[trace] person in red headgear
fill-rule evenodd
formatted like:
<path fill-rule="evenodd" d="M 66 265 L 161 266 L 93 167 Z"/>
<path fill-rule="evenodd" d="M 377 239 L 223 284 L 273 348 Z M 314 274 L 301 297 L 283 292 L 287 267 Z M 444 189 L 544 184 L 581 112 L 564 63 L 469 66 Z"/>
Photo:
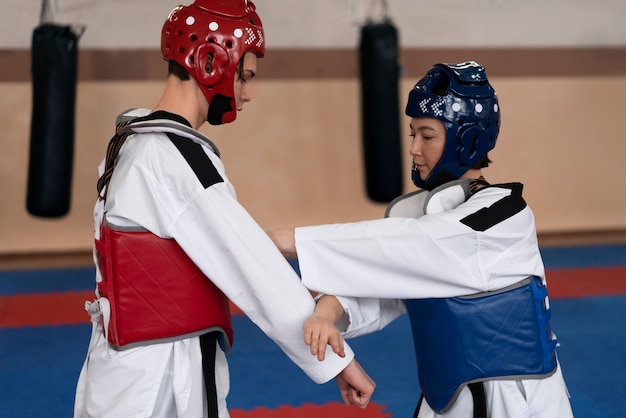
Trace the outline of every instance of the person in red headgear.
<path fill-rule="evenodd" d="M 154 109 L 133 109 L 118 116 L 116 132 L 108 146 L 106 157 L 99 168 L 98 197 L 94 211 L 95 228 L 96 300 L 84 304 L 93 323 L 92 336 L 76 390 L 74 417 L 229 417 L 226 400 L 230 385 L 226 355 L 233 343 L 229 299 L 256 324 L 315 382 L 322 383 L 336 377 L 345 404 L 366 407 L 376 385 L 359 366 L 350 347 L 339 342 L 328 347 L 324 362 L 312 355 L 303 338 L 303 322 L 314 310 L 315 302 L 293 269 L 265 233 L 237 201 L 233 186 L 228 179 L 217 147 L 197 129 L 207 121 L 213 125 L 233 122 L 251 96 L 249 86 L 257 71 L 257 60 L 266 53 L 262 23 L 251 0 L 198 0 L 192 5 L 175 7 L 163 26 L 161 46 L 169 71 L 162 95 Z"/>

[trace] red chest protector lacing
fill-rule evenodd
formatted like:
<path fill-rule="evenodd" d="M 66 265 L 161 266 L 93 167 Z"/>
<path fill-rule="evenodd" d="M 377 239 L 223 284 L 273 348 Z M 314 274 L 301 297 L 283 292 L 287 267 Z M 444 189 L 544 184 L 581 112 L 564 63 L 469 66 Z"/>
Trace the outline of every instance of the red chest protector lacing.
<path fill-rule="evenodd" d="M 223 343 L 227 352 L 232 344 L 233 336 L 229 303 L 227 298 L 200 270 L 173 239 L 164 239 L 147 231 L 114 229 L 103 220 L 100 240 L 95 240 L 99 267 L 103 280 L 97 284 L 99 295 L 108 299 L 110 306 L 110 317 L 108 323 L 108 338 L 110 343 L 117 348 L 174 340 L 218 330 L 224 333 Z"/>

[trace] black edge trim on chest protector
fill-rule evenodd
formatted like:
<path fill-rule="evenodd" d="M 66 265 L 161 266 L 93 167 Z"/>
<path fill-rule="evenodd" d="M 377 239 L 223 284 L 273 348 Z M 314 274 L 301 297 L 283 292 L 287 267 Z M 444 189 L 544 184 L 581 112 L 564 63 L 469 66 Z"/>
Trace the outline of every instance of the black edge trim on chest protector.
<path fill-rule="evenodd" d="M 224 181 L 211 160 L 204 151 L 202 145 L 199 144 L 188 138 L 182 137 L 171 133 L 167 133 L 168 137 L 180 152 L 188 163 L 205 189 L 213 185 Z"/>
<path fill-rule="evenodd" d="M 499 187 L 508 188 L 512 190 L 510 195 L 498 201 L 488 208 L 483 208 L 476 212 L 462 219 L 461 222 L 474 230 L 483 232 L 497 224 L 509 218 L 523 210 L 527 205 L 525 201 L 522 197 L 522 193 L 523 185 L 519 183 L 510 183 L 496 186 Z"/>

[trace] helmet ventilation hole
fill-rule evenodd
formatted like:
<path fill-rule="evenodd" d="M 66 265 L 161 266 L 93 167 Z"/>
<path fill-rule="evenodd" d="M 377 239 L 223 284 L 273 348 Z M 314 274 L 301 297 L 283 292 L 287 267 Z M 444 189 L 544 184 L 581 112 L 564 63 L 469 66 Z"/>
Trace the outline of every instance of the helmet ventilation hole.
<path fill-rule="evenodd" d="M 214 56 L 213 53 L 208 53 L 207 58 L 207 62 L 205 66 L 205 72 L 208 74 L 212 73 L 213 69 L 213 60 Z"/>
<path fill-rule="evenodd" d="M 443 79 L 436 80 L 436 82 L 431 91 L 432 91 L 433 94 L 441 96 L 446 96 L 450 87 L 450 83 L 448 79 L 446 78 L 441 78 Z"/>

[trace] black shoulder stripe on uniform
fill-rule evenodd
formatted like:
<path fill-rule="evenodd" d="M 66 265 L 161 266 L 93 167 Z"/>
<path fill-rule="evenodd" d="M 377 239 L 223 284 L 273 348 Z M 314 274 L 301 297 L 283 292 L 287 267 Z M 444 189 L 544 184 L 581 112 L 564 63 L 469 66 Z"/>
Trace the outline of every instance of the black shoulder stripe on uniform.
<path fill-rule="evenodd" d="M 523 185 L 519 183 L 510 183 L 512 184 L 498 185 L 498 187 L 505 187 L 511 189 L 511 194 L 495 203 L 491 206 L 480 210 L 462 219 L 461 222 L 474 230 L 483 232 L 497 224 L 511 217 L 524 209 L 527 205 L 522 196 L 522 191 Z"/>
<path fill-rule="evenodd" d="M 207 188 L 213 185 L 224 181 L 210 159 L 204 151 L 201 145 L 188 138 L 179 136 L 169 132 L 167 135 L 186 160 L 203 186 L 203 187 Z"/>

